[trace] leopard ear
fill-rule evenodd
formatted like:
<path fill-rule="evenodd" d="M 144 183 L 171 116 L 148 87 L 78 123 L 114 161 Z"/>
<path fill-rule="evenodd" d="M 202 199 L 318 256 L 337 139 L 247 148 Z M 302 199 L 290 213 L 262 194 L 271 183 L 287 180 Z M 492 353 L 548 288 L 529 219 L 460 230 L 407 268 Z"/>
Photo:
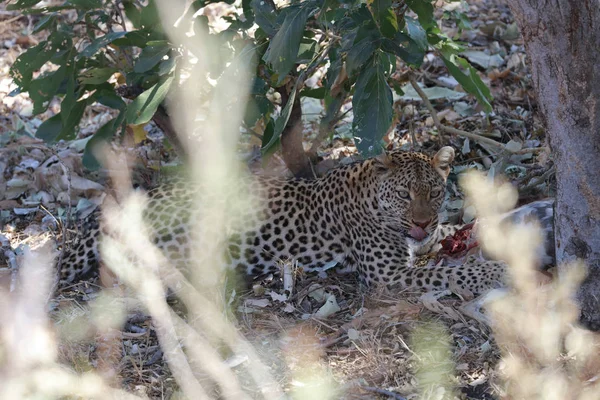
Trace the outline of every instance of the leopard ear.
<path fill-rule="evenodd" d="M 441 148 L 432 159 L 431 164 L 445 180 L 447 178 L 450 172 L 450 166 L 453 161 L 455 157 L 455 152 L 453 148 L 449 146 L 444 146 L 446 147 Z"/>
<path fill-rule="evenodd" d="M 384 152 L 374 157 L 375 165 L 379 170 L 384 171 L 389 169 L 393 167 L 394 163 L 393 159 L 388 153 Z"/>

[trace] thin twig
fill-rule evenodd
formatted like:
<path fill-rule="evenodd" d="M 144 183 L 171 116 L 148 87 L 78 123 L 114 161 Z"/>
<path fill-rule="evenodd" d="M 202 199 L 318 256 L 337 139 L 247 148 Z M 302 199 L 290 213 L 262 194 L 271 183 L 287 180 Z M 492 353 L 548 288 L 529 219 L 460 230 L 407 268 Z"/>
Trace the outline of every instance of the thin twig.
<path fill-rule="evenodd" d="M 525 148 L 515 151 L 512 152 L 515 154 L 523 154 L 532 153 L 545 152 L 549 152 L 550 150 L 548 147 L 544 146 L 540 147 L 532 148 Z"/>
<path fill-rule="evenodd" d="M 466 137 L 479 142 L 484 143 L 499 149 L 508 151 L 512 153 L 513 152 L 508 149 L 501 143 L 489 138 L 483 136 L 478 134 L 471 133 L 466 131 L 443 125 L 441 125 L 443 131 L 461 136 Z"/>
<path fill-rule="evenodd" d="M 66 176 L 67 180 L 67 212 L 65 218 L 65 220 L 62 225 L 62 235 L 63 245 L 56 265 L 62 268 L 62 262 L 66 251 L 65 240 L 66 242 L 67 223 L 70 221 L 72 212 L 71 198 L 71 171 L 63 162 L 56 151 L 52 148 L 51 150 L 57 158 L 60 165 L 63 170 L 63 172 Z"/>
<path fill-rule="evenodd" d="M 9 289 L 11 293 L 14 292 L 18 285 L 18 280 L 19 276 L 18 273 L 19 269 L 15 253 L 11 250 L 4 251 L 4 255 L 7 261 L 7 263 L 10 267 L 11 272 L 10 289 Z"/>
<path fill-rule="evenodd" d="M 340 36 L 335 34 L 328 30 L 323 30 L 312 28 L 310 28 L 310 27 L 306 29 L 312 32 L 326 36 L 331 39 L 341 40 L 343 38 Z"/>
<path fill-rule="evenodd" d="M 5 25 L 7 25 L 25 16 L 23 15 L 18 15 L 14 17 L 6 20 L 0 21 L 0 26 Z"/>
<path fill-rule="evenodd" d="M 301 78 L 303 75 L 307 78 L 309 78 L 316 70 L 319 66 L 325 59 L 327 55 L 332 47 L 333 43 L 333 41 L 331 41 L 325 45 L 321 51 L 321 53 L 318 58 L 314 59 L 312 59 L 316 61 L 310 63 L 308 67 L 300 74 Z"/>
<path fill-rule="evenodd" d="M 418 140 L 417 142 L 416 134 L 413 123 L 414 118 L 410 118 L 412 119 L 409 119 L 409 130 L 412 144 L 411 145 L 411 149 L 416 149 L 418 145 Z M 412 104 L 413 110 L 413 116 L 416 111 L 416 107 Z"/>
<path fill-rule="evenodd" d="M 406 400 L 406 398 L 396 393 L 387 390 L 374 387 L 366 386 L 360 386 L 360 388 L 367 391 L 372 392 L 390 397 L 390 398 L 398 400 Z"/>
<path fill-rule="evenodd" d="M 262 142 L 263 138 L 263 135 L 260 134 L 253 130 L 253 129 L 246 127 L 247 133 L 257 138 Z"/>
<path fill-rule="evenodd" d="M 414 75 L 409 73 L 408 76 L 410 83 L 421 98 L 430 112 L 435 126 L 441 131 L 442 129 L 441 123 L 437 114 L 437 113 L 433 107 L 424 91 L 421 88 L 414 77 Z"/>
<path fill-rule="evenodd" d="M 88 28 L 93 29 L 99 31 L 105 35 L 109 33 L 109 32 L 97 26 L 90 23 L 83 21 L 79 21 L 81 22 L 76 22 L 73 24 L 78 25 L 82 25 L 87 27 Z"/>
<path fill-rule="evenodd" d="M 332 114 L 334 116 L 328 122 L 327 118 L 327 114 L 320 122 L 318 131 L 317 135 L 313 141 L 311 147 L 307 153 L 310 159 L 316 156 L 318 149 L 322 143 L 327 137 L 339 121 L 344 118 L 348 111 L 345 112 L 340 115 L 338 115 L 340 111 L 344 104 L 341 100 Z"/>
<path fill-rule="evenodd" d="M 531 176 L 525 185 L 521 185 L 524 181 L 520 182 L 519 191 L 520 195 L 535 191 L 536 188 L 544 183 L 551 178 L 552 175 L 555 174 L 555 169 L 553 165 L 545 171 L 541 175 L 537 176 Z"/>
<path fill-rule="evenodd" d="M 56 150 L 40 143 L 29 143 L 17 146 L 16 147 L 35 148 L 43 151 L 47 151 L 57 158 L 57 160 L 62 169 L 63 173 L 66 177 L 67 181 L 67 200 L 65 221 L 61 224 L 62 244 L 61 243 L 62 248 L 55 265 L 60 268 L 66 251 L 66 246 L 67 224 L 71 219 L 72 209 L 71 201 L 72 195 L 71 191 L 72 181 L 72 176 L 71 171 L 64 163 Z M 0 149 L 0 151 L 4 150 L 9 151 L 15 151 L 15 146 L 11 146 L 4 149 Z M 55 290 L 52 290 L 50 296 L 47 300 L 48 301 Z"/>
<path fill-rule="evenodd" d="M 441 132 L 445 132 L 458 135 L 469 138 L 476 141 L 487 144 L 494 147 L 514 153 L 515 152 L 508 149 L 501 143 L 489 138 L 476 134 L 468 132 L 455 128 L 442 125 L 437 114 L 437 113 L 425 93 L 418 84 L 412 74 L 409 74 L 409 79 L 414 89 L 419 95 L 430 112 L 435 126 Z"/>
<path fill-rule="evenodd" d="M 120 20 L 120 24 L 124 32 L 127 32 L 127 29 L 125 19 L 120 6 L 122 2 L 122 1 L 118 0 L 115 4 L 115 8 L 119 16 Z M 129 66 L 133 65 L 132 59 L 131 58 L 128 52 L 128 48 L 123 46 L 122 50 L 123 54 L 125 57 L 127 61 Z"/>

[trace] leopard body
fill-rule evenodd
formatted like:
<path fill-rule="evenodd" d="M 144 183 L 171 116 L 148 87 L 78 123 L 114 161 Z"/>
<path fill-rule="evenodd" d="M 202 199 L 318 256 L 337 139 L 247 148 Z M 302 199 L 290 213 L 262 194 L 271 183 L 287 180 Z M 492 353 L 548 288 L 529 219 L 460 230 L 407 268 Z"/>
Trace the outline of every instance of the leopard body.
<path fill-rule="evenodd" d="M 224 226 L 227 231 L 227 249 L 223 263 L 250 277 L 279 272 L 281 261 L 293 260 L 306 271 L 319 271 L 335 262 L 357 271 L 362 281 L 368 285 L 383 284 L 392 287 L 463 291 L 478 294 L 502 284 L 506 266 L 500 262 L 471 262 L 454 268 L 442 267 L 417 268 L 412 265 L 415 255 L 428 251 L 443 238 L 455 231 L 456 227 L 440 225 L 438 215 L 444 199 L 446 182 L 454 156 L 453 148 L 445 147 L 432 157 L 416 152 L 392 151 L 381 156 L 341 166 L 332 170 L 323 177 L 315 180 L 256 177 L 241 180 L 235 189 L 237 199 L 247 199 L 250 207 L 240 206 L 239 200 L 227 205 L 226 221 L 211 220 L 212 216 L 202 209 L 201 204 L 215 200 L 200 187 L 180 181 L 160 186 L 149 193 L 144 213 L 152 241 L 175 263 L 186 266 L 193 255 L 192 244 L 212 235 L 216 226 Z M 100 223 L 95 219 L 86 223 L 82 235 L 67 253 L 62 264 L 60 278 L 62 284 L 73 282 L 93 270 L 98 260 L 98 241 L 101 231 Z"/>

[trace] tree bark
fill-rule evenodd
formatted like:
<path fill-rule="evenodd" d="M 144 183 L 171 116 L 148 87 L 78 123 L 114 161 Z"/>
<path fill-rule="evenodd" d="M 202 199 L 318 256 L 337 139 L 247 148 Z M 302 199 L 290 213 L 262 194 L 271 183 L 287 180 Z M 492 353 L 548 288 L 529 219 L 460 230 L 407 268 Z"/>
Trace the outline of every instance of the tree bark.
<path fill-rule="evenodd" d="M 182 161 L 187 161 L 189 156 L 185 150 L 174 128 L 169 115 L 164 107 L 165 106 L 160 105 L 157 110 L 152 119 L 155 124 L 162 130 L 167 139 L 171 144 L 176 153 Z"/>
<path fill-rule="evenodd" d="M 578 259 L 586 263 L 589 273 L 577 295 L 581 309 L 581 321 L 590 328 L 600 330 L 600 0 L 507 0 L 520 27 L 531 65 L 534 85 L 537 91 L 538 100 L 545 122 L 556 166 L 557 196 L 555 209 L 556 251 L 559 273 L 568 267 L 569 263 Z"/>
<path fill-rule="evenodd" d="M 289 119 L 281 135 L 281 147 L 282 157 L 286 165 L 295 176 L 299 178 L 314 178 L 309 158 L 304 150 L 303 143 L 303 133 L 302 112 L 300 100 L 300 96 L 297 94 L 291 111 Z M 282 104 L 282 108 L 286 105 L 289 100 L 290 95 L 284 85 L 276 90 L 281 94 Z"/>

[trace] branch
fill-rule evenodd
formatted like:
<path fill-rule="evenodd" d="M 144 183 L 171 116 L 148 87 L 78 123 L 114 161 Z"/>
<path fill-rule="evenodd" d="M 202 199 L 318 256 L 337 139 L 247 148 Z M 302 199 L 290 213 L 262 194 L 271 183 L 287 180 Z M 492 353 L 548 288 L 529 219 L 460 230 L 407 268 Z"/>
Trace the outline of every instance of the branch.
<path fill-rule="evenodd" d="M 548 148 L 530 149 L 523 149 L 515 151 L 509 149 L 503 144 L 492 139 L 473 133 L 447 126 L 442 125 L 434 108 L 424 92 L 418 84 L 412 74 L 409 74 L 409 79 L 412 86 L 419 95 L 430 112 L 435 126 L 441 132 L 445 132 L 462 136 L 484 143 L 504 151 L 516 154 L 523 154 L 529 152 L 546 150 Z"/>
<path fill-rule="evenodd" d="M 157 109 L 153 117 L 152 116 L 152 121 L 162 130 L 164 134 L 167 139 L 171 144 L 176 153 L 182 160 L 186 160 L 189 156 L 179 137 L 172 124 L 170 117 L 167 112 L 165 108 L 161 105 Z"/>
<path fill-rule="evenodd" d="M 127 32 L 126 21 L 125 23 L 125 18 L 121 10 L 120 5 L 122 2 L 121 0 L 117 0 L 115 4 L 115 8 L 120 19 L 120 24 L 124 32 Z M 129 66 L 133 66 L 133 61 L 128 52 L 128 48 L 126 47 L 122 48 L 120 46 L 120 49 L 122 49 L 123 55 L 124 55 Z"/>
<path fill-rule="evenodd" d="M 400 400 L 406 400 L 406 398 L 396 393 L 383 389 L 375 387 L 365 386 L 358 386 L 363 390 L 375 393 L 386 396 L 393 399 Z"/>
<path fill-rule="evenodd" d="M 313 141 L 310 149 L 308 150 L 307 155 L 312 159 L 316 158 L 317 150 L 333 129 L 335 126 L 350 110 L 338 115 L 340 110 L 344 103 L 343 98 L 346 96 L 344 96 L 334 99 L 338 101 L 338 102 L 330 112 L 326 113 L 326 115 L 321 119 L 317 135 Z"/>
<path fill-rule="evenodd" d="M 324 61 L 330 50 L 332 46 L 333 42 L 331 41 L 325 45 L 321 51 L 321 53 L 318 58 L 314 58 L 304 71 L 302 71 L 299 77 L 303 80 L 310 77 L 319 67 L 320 64 Z"/>
<path fill-rule="evenodd" d="M 306 29 L 312 32 L 326 36 L 331 39 L 340 40 L 342 39 L 342 37 L 331 32 L 332 31 L 326 30 L 317 29 L 309 27 Z"/>
<path fill-rule="evenodd" d="M 543 146 L 541 147 L 529 148 L 525 148 L 518 150 L 512 152 L 515 154 L 522 154 L 533 153 L 544 152 L 548 152 L 550 151 L 549 147 Z"/>

